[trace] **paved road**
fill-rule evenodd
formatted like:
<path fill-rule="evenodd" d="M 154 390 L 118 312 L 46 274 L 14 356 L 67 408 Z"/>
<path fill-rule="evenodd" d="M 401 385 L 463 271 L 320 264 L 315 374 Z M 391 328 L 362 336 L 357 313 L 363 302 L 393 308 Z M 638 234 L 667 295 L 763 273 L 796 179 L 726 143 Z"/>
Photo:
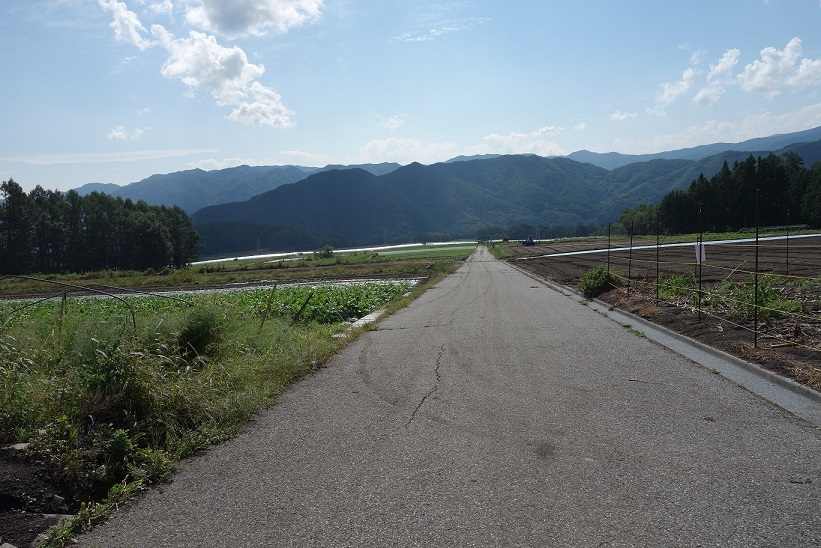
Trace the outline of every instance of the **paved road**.
<path fill-rule="evenodd" d="M 173 482 L 147 494 L 80 542 L 102 546 L 307 546 L 456 546 L 479 545 L 580 546 L 821 546 L 821 436 L 814 426 L 497 261 L 481 248 L 463 268 L 347 347 L 322 370 L 294 386 L 275 407 L 261 414 L 244 434 L 185 463 Z"/>

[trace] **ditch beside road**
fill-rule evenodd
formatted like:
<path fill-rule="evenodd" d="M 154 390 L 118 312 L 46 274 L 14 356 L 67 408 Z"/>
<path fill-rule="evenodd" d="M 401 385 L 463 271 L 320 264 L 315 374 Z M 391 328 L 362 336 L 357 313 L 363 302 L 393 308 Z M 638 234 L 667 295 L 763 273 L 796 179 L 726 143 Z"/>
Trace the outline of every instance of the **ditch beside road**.
<path fill-rule="evenodd" d="M 481 247 L 461 269 L 342 350 L 326 366 L 289 389 L 276 406 L 260 414 L 242 435 L 186 461 L 172 482 L 151 490 L 80 541 L 81 546 L 149 545 L 186 546 L 223 544 L 380 546 L 387 545 L 637 545 L 808 546 L 821 542 L 821 517 L 816 510 L 821 491 L 821 439 L 818 428 L 683 357 L 640 336 L 489 256 Z"/>

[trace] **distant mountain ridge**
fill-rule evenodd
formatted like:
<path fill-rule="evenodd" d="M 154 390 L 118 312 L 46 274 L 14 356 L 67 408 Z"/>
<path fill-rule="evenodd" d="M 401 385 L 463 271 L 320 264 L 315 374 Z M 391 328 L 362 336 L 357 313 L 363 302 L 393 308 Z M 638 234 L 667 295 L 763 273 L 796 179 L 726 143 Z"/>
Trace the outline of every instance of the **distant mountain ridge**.
<path fill-rule="evenodd" d="M 75 189 L 81 195 L 99 192 L 134 201 L 142 200 L 151 205 L 177 205 L 190 213 L 207 206 L 245 200 L 284 184 L 292 183 L 303 179 L 313 173 L 336 169 L 361 168 L 379 175 L 387 173 L 399 167 L 398 163 L 383 163 L 352 166 L 328 166 L 320 168 L 290 165 L 284 166 L 242 166 L 210 171 L 195 169 L 166 174 L 156 174 L 140 181 L 123 186 L 100 183 L 91 183 Z"/>
<path fill-rule="evenodd" d="M 577 161 L 590 163 L 609 170 L 633 163 L 661 159 L 673 160 L 677 159 L 698 160 L 727 151 L 753 151 L 766 152 L 775 151 L 797 143 L 813 142 L 821 139 L 821 125 L 820 127 L 794 133 L 773 135 L 768 137 L 756 138 L 738 143 L 716 143 L 681 149 L 650 154 L 631 155 L 613 152 L 605 153 L 599 153 L 583 150 L 572 153 L 566 157 Z"/>
<path fill-rule="evenodd" d="M 195 225 L 212 229 L 216 224 L 249 223 L 262 227 L 274 225 L 322 236 L 335 243 L 356 244 L 408 241 L 433 233 L 470 236 L 483 227 L 522 224 L 542 226 L 573 226 L 583 223 L 603 223 L 616 219 L 623 210 L 641 203 L 656 203 L 670 191 L 686 187 L 702 173 L 708 178 L 718 172 L 725 161 L 730 165 L 751 156 L 766 156 L 771 151 L 727 151 L 697 161 L 685 159 L 658 159 L 626 165 L 612 170 L 562 157 L 548 158 L 531 155 L 512 155 L 493 158 L 425 165 L 413 163 L 380 176 L 358 169 L 339 170 L 316 173 L 296 183 L 286 184 L 246 201 L 207 207 L 193 214 Z M 821 140 L 791 147 L 799 146 L 808 156 L 807 165 L 821 158 Z"/>

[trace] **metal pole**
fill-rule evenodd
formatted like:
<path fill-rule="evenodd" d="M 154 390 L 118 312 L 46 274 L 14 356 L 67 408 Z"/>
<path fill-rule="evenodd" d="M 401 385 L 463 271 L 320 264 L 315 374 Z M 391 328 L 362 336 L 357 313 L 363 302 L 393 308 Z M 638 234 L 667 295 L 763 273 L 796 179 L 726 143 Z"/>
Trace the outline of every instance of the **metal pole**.
<path fill-rule="evenodd" d="M 609 277 L 610 271 L 610 258 L 611 236 L 611 222 L 608 222 L 608 237 L 607 258 L 607 271 Z"/>
<path fill-rule="evenodd" d="M 627 294 L 630 295 L 631 285 L 631 278 L 632 256 L 633 238 L 633 234 L 634 228 L 633 221 L 631 221 L 630 228 L 630 240 L 628 268 L 627 287 Z"/>
<path fill-rule="evenodd" d="M 758 291 L 759 277 L 758 273 L 759 267 L 759 195 L 760 189 L 756 188 L 756 195 L 755 209 L 756 225 L 755 257 L 754 299 L 754 348 L 757 348 L 758 332 Z"/>
<path fill-rule="evenodd" d="M 702 289 L 702 274 L 703 262 L 702 257 L 703 235 L 702 212 L 702 202 L 699 202 L 699 232 L 697 250 L 697 255 L 699 272 L 698 291 L 698 323 L 701 323 L 702 317 L 702 298 L 703 294 Z"/>
<path fill-rule="evenodd" d="M 789 216 L 789 209 L 787 209 L 787 223 L 786 246 L 786 275 L 789 276 L 789 237 L 790 233 Z"/>
<path fill-rule="evenodd" d="M 659 218 L 658 211 L 657 209 L 656 238 L 656 283 L 655 290 L 656 304 L 658 307 L 659 301 L 659 287 L 660 283 L 659 270 L 659 258 L 660 236 L 660 223 Z"/>

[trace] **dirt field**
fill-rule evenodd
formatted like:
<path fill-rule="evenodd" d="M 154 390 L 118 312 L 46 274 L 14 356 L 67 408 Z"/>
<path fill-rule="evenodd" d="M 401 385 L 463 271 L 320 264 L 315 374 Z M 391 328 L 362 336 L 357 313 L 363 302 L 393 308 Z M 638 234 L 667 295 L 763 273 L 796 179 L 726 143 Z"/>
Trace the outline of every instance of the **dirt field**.
<path fill-rule="evenodd" d="M 801 302 L 801 310 L 782 316 L 763 314 L 758 326 L 757 345 L 753 319 L 738 318 L 725 306 L 705 306 L 722 281 L 750 282 L 755 272 L 756 252 L 755 243 L 706 243 L 705 262 L 701 264 L 702 296 L 703 307 L 699 322 L 697 288 L 699 269 L 693 244 L 680 247 L 661 247 L 656 255 L 655 239 L 634 239 L 633 250 L 613 250 L 619 247 L 629 247 L 629 240 L 611 241 L 610 267 L 625 280 L 623 285 L 597 297 L 612 305 L 793 379 L 821 392 L 821 255 L 821 235 L 809 238 L 794 237 L 787 240 L 760 240 L 758 252 L 758 270 L 760 278 L 767 272 L 780 275 L 780 283 L 774 289 L 781 299 Z M 513 245 L 508 249 L 516 255 L 510 262 L 560 284 L 576 288 L 581 273 L 608 262 L 608 252 L 565 255 L 559 254 L 607 248 L 607 239 L 580 242 L 560 241 L 527 246 Z M 656 299 L 657 267 L 660 280 L 673 276 L 692 277 L 693 287 L 681 296 Z M 651 249 L 634 249 L 645 244 Z"/>

